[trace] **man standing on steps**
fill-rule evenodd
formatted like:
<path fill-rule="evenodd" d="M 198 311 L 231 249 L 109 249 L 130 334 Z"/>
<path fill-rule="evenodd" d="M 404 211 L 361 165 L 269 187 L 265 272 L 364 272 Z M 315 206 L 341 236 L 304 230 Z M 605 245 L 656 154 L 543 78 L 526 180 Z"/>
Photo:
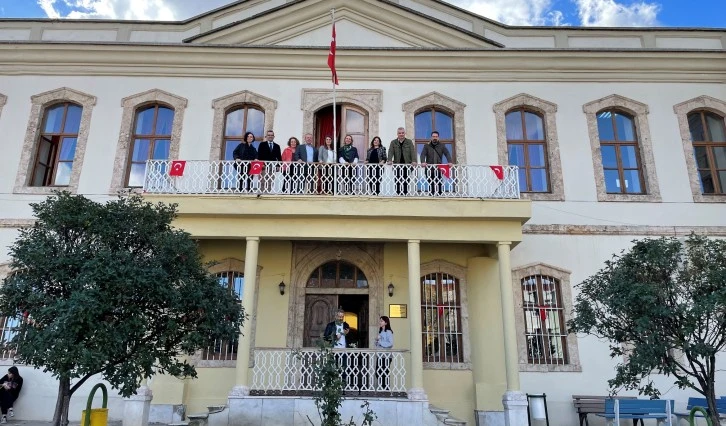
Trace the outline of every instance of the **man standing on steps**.
<path fill-rule="evenodd" d="M 400 166 L 394 166 L 394 179 L 396 183 L 396 191 L 398 195 L 407 195 L 409 186 L 409 167 L 404 165 L 410 164 L 415 165 L 417 162 L 417 153 L 413 142 L 409 139 L 405 137 L 405 130 L 402 126 L 397 129 L 397 138 L 391 141 L 389 148 L 388 164 L 397 164 Z"/>
<path fill-rule="evenodd" d="M 275 134 L 273 130 L 267 130 L 265 140 L 258 145 L 258 160 L 265 162 L 264 172 L 260 177 L 264 183 L 260 185 L 262 192 L 269 193 L 273 188 L 275 176 L 275 172 L 279 170 L 279 164 L 273 163 L 282 161 L 280 146 L 274 141 Z"/>

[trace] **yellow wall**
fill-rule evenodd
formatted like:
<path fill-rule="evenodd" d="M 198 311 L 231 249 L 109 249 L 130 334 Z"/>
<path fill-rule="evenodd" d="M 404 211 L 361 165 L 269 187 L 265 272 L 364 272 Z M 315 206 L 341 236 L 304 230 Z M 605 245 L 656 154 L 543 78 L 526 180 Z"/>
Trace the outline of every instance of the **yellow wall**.
<path fill-rule="evenodd" d="M 468 370 L 424 370 L 424 386 L 429 399 L 430 404 L 443 409 L 449 410 L 453 416 L 461 420 L 465 420 L 470 425 L 474 425 L 474 388 L 472 376 L 472 372 Z"/>

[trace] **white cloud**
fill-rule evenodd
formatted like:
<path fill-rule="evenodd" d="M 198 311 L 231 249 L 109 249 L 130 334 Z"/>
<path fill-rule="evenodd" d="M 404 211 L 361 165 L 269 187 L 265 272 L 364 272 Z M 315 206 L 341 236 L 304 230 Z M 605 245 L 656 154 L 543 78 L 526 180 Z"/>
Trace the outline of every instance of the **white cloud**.
<path fill-rule="evenodd" d="M 183 19 L 230 2 L 230 0 L 208 0 L 203 3 L 198 0 L 36 0 L 49 18 L 96 19 L 152 20 L 176 20 Z M 62 10 L 68 10 L 67 14 L 63 15 Z"/>
<path fill-rule="evenodd" d="M 552 10 L 552 0 L 449 0 L 449 3 L 453 4 L 490 19 L 510 25 L 558 25 L 562 24 L 563 13 L 558 10 Z"/>
<path fill-rule="evenodd" d="M 53 5 L 55 2 L 55 0 L 38 0 L 38 4 L 43 10 L 49 18 L 55 19 L 60 18 L 60 13 L 59 13 L 54 9 Z"/>
<path fill-rule="evenodd" d="M 581 25 L 586 26 L 620 26 L 624 27 L 635 26 L 654 26 L 658 24 L 657 19 L 657 15 L 661 8 L 658 3 L 647 3 L 644 1 L 637 2 L 629 6 L 619 3 L 614 0 L 574 0 L 577 6 Z"/>

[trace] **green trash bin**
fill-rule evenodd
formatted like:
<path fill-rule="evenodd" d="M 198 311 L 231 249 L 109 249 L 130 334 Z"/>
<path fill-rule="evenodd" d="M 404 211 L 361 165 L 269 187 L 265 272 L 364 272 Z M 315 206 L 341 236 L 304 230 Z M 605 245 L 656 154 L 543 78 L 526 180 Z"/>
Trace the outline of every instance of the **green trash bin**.
<path fill-rule="evenodd" d="M 106 386 L 100 383 L 93 387 L 88 399 L 86 409 L 82 411 L 81 420 L 81 426 L 107 426 L 108 422 L 108 414 L 107 401 L 108 399 Z M 102 408 L 91 408 L 92 401 L 95 393 L 99 387 L 102 391 L 103 399 Z M 90 412 L 90 416 L 86 415 Z"/>

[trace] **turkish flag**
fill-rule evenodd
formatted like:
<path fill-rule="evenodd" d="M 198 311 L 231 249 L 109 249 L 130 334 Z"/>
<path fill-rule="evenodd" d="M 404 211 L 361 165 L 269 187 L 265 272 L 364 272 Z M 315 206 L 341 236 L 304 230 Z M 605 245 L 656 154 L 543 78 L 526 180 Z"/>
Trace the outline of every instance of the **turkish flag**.
<path fill-rule="evenodd" d="M 503 166 L 490 166 L 491 170 L 495 173 L 496 177 L 500 180 L 503 180 L 504 178 L 504 173 Z"/>
<path fill-rule="evenodd" d="M 547 318 L 547 313 L 546 306 L 540 306 L 539 309 L 539 315 L 542 322 L 545 322 Z"/>
<path fill-rule="evenodd" d="M 339 85 L 338 78 L 335 64 L 336 50 L 336 36 L 335 23 L 333 23 L 332 30 L 332 36 L 329 53 L 328 60 L 328 65 L 332 73 L 332 80 L 335 85 Z"/>
<path fill-rule="evenodd" d="M 171 166 L 169 173 L 170 176 L 174 176 L 178 177 L 183 176 L 186 164 L 186 161 L 172 161 Z"/>
<path fill-rule="evenodd" d="M 451 168 L 449 164 L 437 164 L 436 166 L 439 171 L 441 172 L 444 177 L 449 178 L 450 178 L 451 174 Z"/>
<path fill-rule="evenodd" d="M 250 163 L 250 167 L 249 172 L 250 175 L 260 175 L 264 167 L 264 162 L 262 161 L 255 160 Z"/>

